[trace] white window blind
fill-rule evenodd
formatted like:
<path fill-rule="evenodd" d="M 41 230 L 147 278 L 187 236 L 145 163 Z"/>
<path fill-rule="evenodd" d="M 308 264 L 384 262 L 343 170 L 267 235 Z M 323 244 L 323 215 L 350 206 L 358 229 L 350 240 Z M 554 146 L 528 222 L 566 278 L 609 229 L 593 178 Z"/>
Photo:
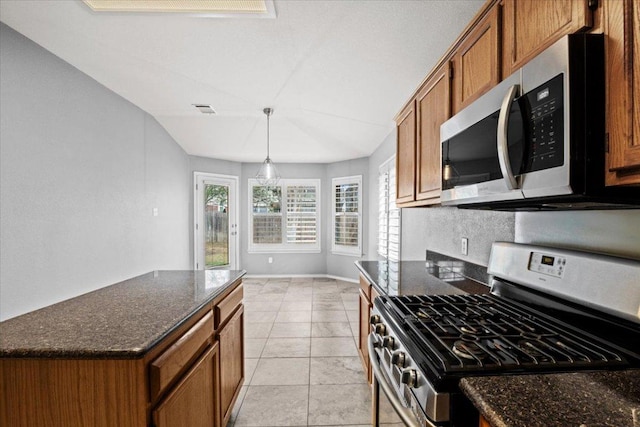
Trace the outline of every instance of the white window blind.
<path fill-rule="evenodd" d="M 396 181 L 395 158 L 391 158 L 380 166 L 379 173 L 378 187 L 379 193 L 379 219 L 378 242 L 378 251 L 379 255 L 391 261 L 399 261 L 400 257 L 401 217 L 401 210 L 395 205 L 396 195 Z"/>
<path fill-rule="evenodd" d="M 249 183 L 249 200 L 251 212 L 249 216 L 249 252 L 320 252 L 319 232 L 320 228 L 320 201 L 318 197 L 320 193 L 320 181 L 313 179 L 304 179 L 296 180 L 284 179 L 279 182 L 278 186 L 269 187 L 259 185 L 253 178 Z"/>
<path fill-rule="evenodd" d="M 315 186 L 309 186 L 298 185 L 287 187 L 287 216 L 286 220 L 287 228 L 287 243 L 307 243 L 312 244 L 316 243 L 318 231 L 317 226 L 317 194 Z"/>
<path fill-rule="evenodd" d="M 333 231 L 332 252 L 339 254 L 360 256 L 362 252 L 362 176 L 354 176 L 350 177 L 335 178 L 332 180 L 333 198 Z"/>

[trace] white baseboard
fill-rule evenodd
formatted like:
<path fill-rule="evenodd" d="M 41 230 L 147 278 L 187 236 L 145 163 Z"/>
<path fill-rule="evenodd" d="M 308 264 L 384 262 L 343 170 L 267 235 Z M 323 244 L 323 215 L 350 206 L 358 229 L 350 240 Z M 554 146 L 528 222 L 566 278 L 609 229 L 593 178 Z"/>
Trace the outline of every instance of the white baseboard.
<path fill-rule="evenodd" d="M 359 281 L 355 279 L 325 274 L 269 274 L 247 274 L 243 277 L 248 278 L 264 278 L 269 279 L 274 278 L 326 278 L 338 280 L 353 283 L 358 283 Z"/>

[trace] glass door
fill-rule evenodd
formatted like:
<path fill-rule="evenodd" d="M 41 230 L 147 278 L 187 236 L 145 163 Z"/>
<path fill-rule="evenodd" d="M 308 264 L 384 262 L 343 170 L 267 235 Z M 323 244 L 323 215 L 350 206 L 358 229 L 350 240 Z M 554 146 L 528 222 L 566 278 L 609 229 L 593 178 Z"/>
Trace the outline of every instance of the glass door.
<path fill-rule="evenodd" d="M 195 173 L 195 198 L 196 202 L 195 211 L 195 269 L 211 269 L 220 268 L 237 269 L 238 212 L 237 205 L 237 177 L 231 177 L 211 174 Z"/>

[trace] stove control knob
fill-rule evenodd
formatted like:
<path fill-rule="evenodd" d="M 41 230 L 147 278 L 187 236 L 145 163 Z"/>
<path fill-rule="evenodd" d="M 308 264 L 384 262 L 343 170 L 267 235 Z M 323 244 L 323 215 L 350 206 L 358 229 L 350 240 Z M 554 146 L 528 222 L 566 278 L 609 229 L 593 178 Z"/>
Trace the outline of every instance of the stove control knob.
<path fill-rule="evenodd" d="M 373 325 L 374 325 L 381 322 L 381 319 L 379 315 L 375 314 L 372 314 L 370 318 L 370 324 Z"/>
<path fill-rule="evenodd" d="M 392 354 L 391 359 L 391 363 L 399 367 L 399 368 L 403 368 L 405 365 L 406 356 L 404 352 L 400 351 L 397 351 Z"/>
<path fill-rule="evenodd" d="M 394 346 L 394 338 L 390 336 L 387 336 L 383 338 L 382 346 L 387 348 L 391 350 L 393 350 Z"/>
<path fill-rule="evenodd" d="M 386 335 L 386 326 L 382 323 L 376 323 L 374 326 L 374 332 L 379 335 Z"/>
<path fill-rule="evenodd" d="M 417 386 L 418 378 L 418 374 L 416 370 L 414 369 L 405 369 L 402 371 L 401 378 L 401 382 L 405 384 L 410 388 L 414 388 Z"/>

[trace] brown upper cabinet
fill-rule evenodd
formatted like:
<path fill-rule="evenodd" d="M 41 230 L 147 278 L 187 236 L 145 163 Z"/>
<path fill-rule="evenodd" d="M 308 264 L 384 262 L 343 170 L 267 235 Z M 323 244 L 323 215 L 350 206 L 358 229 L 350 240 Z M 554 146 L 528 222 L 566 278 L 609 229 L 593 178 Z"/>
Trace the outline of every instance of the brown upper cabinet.
<path fill-rule="evenodd" d="M 501 74 L 500 70 L 501 38 L 501 6 L 497 3 L 488 12 L 461 41 L 459 47 L 454 51 L 452 59 L 453 73 L 453 90 L 452 94 L 453 114 L 457 113 L 487 91 L 500 82 Z"/>
<path fill-rule="evenodd" d="M 413 99 L 396 118 L 397 130 L 396 180 L 397 204 L 403 204 L 415 201 L 416 175 L 416 125 L 415 102 Z"/>
<path fill-rule="evenodd" d="M 587 29 L 593 25 L 593 14 L 589 7 L 593 0 L 503 0 L 503 76 L 507 77 L 546 48 L 565 35 Z"/>
<path fill-rule="evenodd" d="M 449 64 L 445 63 L 430 76 L 418 93 L 416 100 L 417 114 L 417 146 L 416 177 L 417 181 L 416 200 L 425 202 L 423 204 L 434 204 L 440 202 L 441 186 L 441 157 L 440 126 L 451 116 L 450 99 L 450 69 Z"/>
<path fill-rule="evenodd" d="M 606 184 L 610 186 L 617 185 L 640 185 L 640 4 L 635 0 L 607 0 L 604 4 L 605 30 L 607 34 L 606 58 L 607 64 L 607 118 L 608 146 L 606 176 Z"/>
<path fill-rule="evenodd" d="M 440 126 L 450 117 L 451 103 L 450 88 L 451 84 L 449 63 L 445 62 L 428 77 L 417 94 L 397 117 L 397 134 L 398 138 L 396 163 L 397 183 L 397 198 L 396 203 L 401 207 L 430 205 L 439 203 L 441 190 L 441 171 Z"/>

